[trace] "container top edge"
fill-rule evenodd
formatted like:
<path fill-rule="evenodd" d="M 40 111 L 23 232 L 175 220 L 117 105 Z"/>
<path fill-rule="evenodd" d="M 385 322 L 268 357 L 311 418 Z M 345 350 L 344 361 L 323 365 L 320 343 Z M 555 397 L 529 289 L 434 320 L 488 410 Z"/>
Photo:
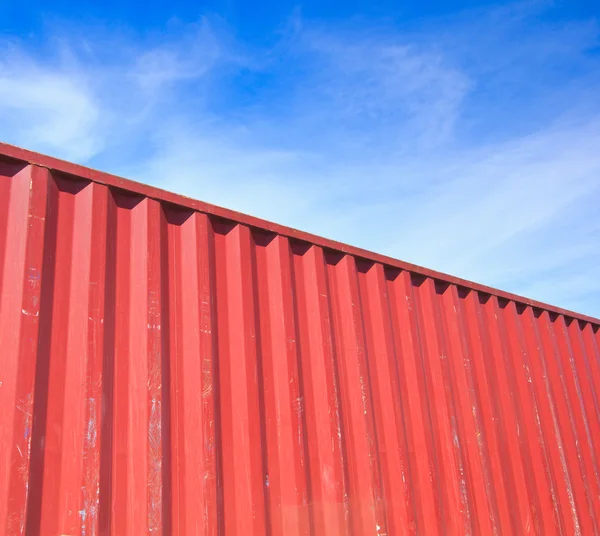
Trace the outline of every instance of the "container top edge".
<path fill-rule="evenodd" d="M 114 175 L 8 144 L 0 142 L 0 158 L 19 162 L 28 165 L 34 165 L 64 174 L 128 191 L 140 195 L 225 219 L 332 250 L 382 264 L 394 268 L 402 270 L 528 306 L 600 326 L 600 319 L 568 310 L 447 274 L 426 268 L 370 251 L 278 224 L 252 216 L 197 200 L 159 188 Z"/>

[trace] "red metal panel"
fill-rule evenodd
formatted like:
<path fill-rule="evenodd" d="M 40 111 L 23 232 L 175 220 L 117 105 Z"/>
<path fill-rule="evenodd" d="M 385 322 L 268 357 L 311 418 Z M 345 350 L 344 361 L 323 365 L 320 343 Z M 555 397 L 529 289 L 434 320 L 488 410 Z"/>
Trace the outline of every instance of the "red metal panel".
<path fill-rule="evenodd" d="M 598 534 L 600 530 L 600 321 L 238 214 L 8 146 L 0 146 L 0 180 L 0 535 L 142 535 L 401 535 Z"/>

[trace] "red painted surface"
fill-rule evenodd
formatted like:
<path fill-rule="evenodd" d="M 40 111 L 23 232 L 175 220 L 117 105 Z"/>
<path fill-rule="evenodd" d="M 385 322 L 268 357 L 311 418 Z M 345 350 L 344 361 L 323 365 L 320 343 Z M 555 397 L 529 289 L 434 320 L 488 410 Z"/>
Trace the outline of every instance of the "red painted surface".
<path fill-rule="evenodd" d="M 0 148 L 0 535 L 287 535 L 594 535 L 600 532 L 600 321 L 552 307 L 9 146 Z"/>

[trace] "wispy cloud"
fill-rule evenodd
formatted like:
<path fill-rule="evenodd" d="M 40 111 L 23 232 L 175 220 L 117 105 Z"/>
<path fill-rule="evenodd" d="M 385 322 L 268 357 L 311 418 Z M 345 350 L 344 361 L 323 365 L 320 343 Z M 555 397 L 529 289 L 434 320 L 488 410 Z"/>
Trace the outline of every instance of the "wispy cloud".
<path fill-rule="evenodd" d="M 104 32 L 75 36 L 54 56 L 22 42 L 4 43 L 0 64 L 0 138 L 111 171 L 209 201 L 536 298 L 600 316 L 600 216 L 600 127 L 598 27 L 592 20 L 558 24 L 544 18 L 543 3 L 522 3 L 499 9 L 464 13 L 451 19 L 426 21 L 401 28 L 362 22 L 333 26 L 293 16 L 274 47 L 258 49 L 236 39 L 221 20 L 208 18 L 196 24 L 171 23 L 162 36 L 127 36 Z"/>
<path fill-rule="evenodd" d="M 4 47 L 4 60 L 0 60 L 0 121 L 3 137 L 22 145 L 33 147 L 52 152 L 60 151 L 66 158 L 84 161 L 101 151 L 103 146 L 101 122 L 102 110 L 87 86 L 85 77 L 75 72 L 50 69 L 14 48 Z"/>
<path fill-rule="evenodd" d="M 396 150 L 419 147 L 429 148 L 451 135 L 469 86 L 469 78 L 464 73 L 450 65 L 440 50 L 430 45 L 416 45 L 401 36 L 374 35 L 370 33 L 336 35 L 321 29 L 309 29 L 301 30 L 296 44 L 314 70 L 308 81 L 308 91 L 302 95 L 304 106 L 342 122 L 336 130 L 351 129 L 355 136 L 362 130 L 361 141 L 386 136 L 385 145 Z M 367 132 L 363 127 L 367 124 L 371 127 Z"/>

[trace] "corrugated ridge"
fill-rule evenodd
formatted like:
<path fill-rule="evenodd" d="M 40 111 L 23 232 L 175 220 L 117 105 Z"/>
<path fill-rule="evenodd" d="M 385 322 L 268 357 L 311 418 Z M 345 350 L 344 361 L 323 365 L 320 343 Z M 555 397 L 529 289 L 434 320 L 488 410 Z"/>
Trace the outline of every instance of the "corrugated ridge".
<path fill-rule="evenodd" d="M 380 534 L 598 534 L 600 482 L 597 459 L 599 436 L 600 335 L 594 324 L 293 239 L 85 180 L 77 181 L 35 166 L 0 167 L 0 390 L 0 510 L 0 534 Z"/>

